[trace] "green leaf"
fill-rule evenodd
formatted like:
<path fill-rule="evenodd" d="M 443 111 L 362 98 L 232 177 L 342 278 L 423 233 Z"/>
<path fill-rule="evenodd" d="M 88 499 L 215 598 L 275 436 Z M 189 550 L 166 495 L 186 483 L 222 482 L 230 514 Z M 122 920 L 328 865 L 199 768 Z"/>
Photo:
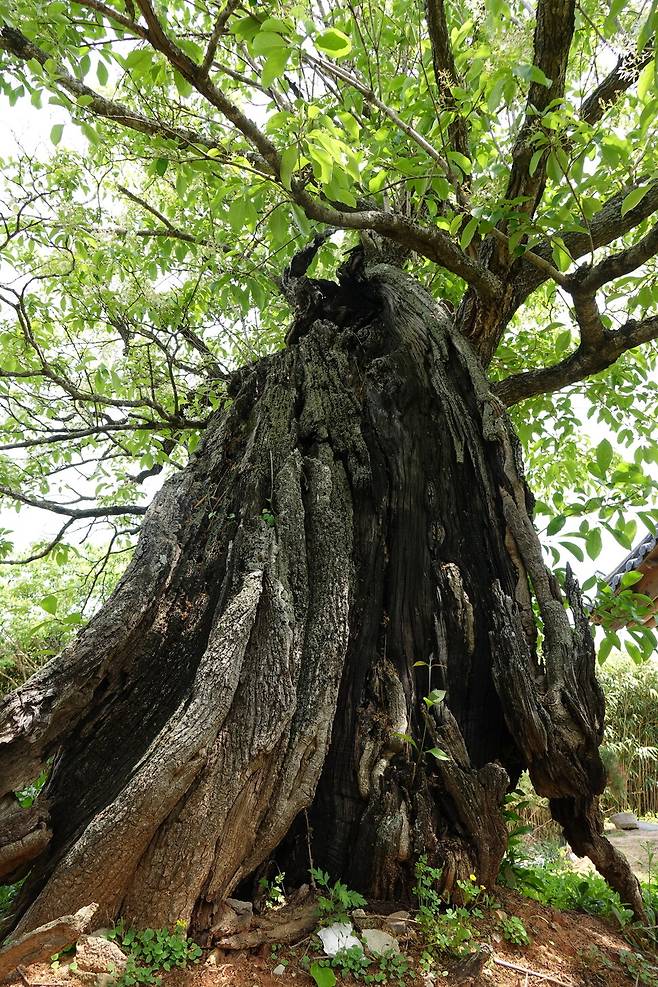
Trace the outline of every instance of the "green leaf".
<path fill-rule="evenodd" d="M 566 517 L 563 515 L 556 515 L 549 523 L 546 530 L 547 535 L 551 536 L 555 534 L 561 530 L 564 526 L 566 522 Z"/>
<path fill-rule="evenodd" d="M 613 458 L 613 448 L 611 444 L 607 439 L 603 439 L 596 448 L 595 453 L 597 464 L 603 473 L 607 472 Z"/>
<path fill-rule="evenodd" d="M 352 46 L 350 38 L 341 31 L 335 28 L 330 28 L 314 38 L 316 48 L 331 55 L 336 58 L 345 56 L 350 53 Z"/>
<path fill-rule="evenodd" d="M 588 531 L 585 542 L 587 552 L 590 558 L 595 559 L 598 557 L 602 549 L 602 544 L 601 531 L 599 527 L 593 527 Z"/>
<path fill-rule="evenodd" d="M 263 86 L 267 88 L 277 79 L 282 76 L 292 52 L 290 48 L 281 48 L 273 51 L 269 54 L 265 62 L 261 75 L 261 81 Z"/>
<path fill-rule="evenodd" d="M 542 148 L 534 152 L 530 160 L 529 167 L 529 175 L 534 176 L 540 161 L 542 157 L 545 152 L 545 148 Z"/>
<path fill-rule="evenodd" d="M 553 83 L 538 66 L 525 64 L 520 64 L 513 67 L 513 74 L 527 81 L 533 82 L 549 88 Z"/>
<path fill-rule="evenodd" d="M 167 169 L 170 161 L 166 158 L 159 158 L 155 160 L 154 168 L 155 172 L 160 176 L 164 175 Z"/>
<path fill-rule="evenodd" d="M 633 189 L 623 200 L 621 208 L 621 216 L 623 217 L 640 203 L 650 189 L 650 184 Z"/>
<path fill-rule="evenodd" d="M 552 250 L 552 257 L 557 268 L 562 272 L 567 271 L 571 265 L 572 261 L 572 258 L 564 243 L 560 237 L 555 237 L 553 241 Z"/>
<path fill-rule="evenodd" d="M 50 139 L 53 145 L 58 145 L 61 140 L 64 128 L 64 124 L 57 124 L 52 127 L 50 134 Z"/>
<path fill-rule="evenodd" d="M 251 42 L 255 36 L 261 29 L 261 21 L 250 15 L 240 19 L 232 24 L 230 29 L 232 33 L 238 37 Z"/>
<path fill-rule="evenodd" d="M 52 615 L 56 613 L 58 605 L 58 601 L 56 595 L 48 595 L 39 602 L 39 605 L 43 610 Z"/>
<path fill-rule="evenodd" d="M 100 85 L 103 86 L 107 84 L 109 76 L 108 70 L 105 63 L 102 59 L 98 61 L 96 69 L 97 78 Z"/>
<path fill-rule="evenodd" d="M 176 88 L 181 97 L 188 98 L 192 95 L 193 89 L 192 85 L 176 70 L 174 70 L 173 75 Z"/>
<path fill-rule="evenodd" d="M 267 54 L 271 53 L 273 49 L 284 48 L 288 47 L 285 41 L 279 34 L 272 32 L 265 32 L 261 31 L 255 37 L 252 43 L 253 50 L 255 54 Z"/>
<path fill-rule="evenodd" d="M 623 589 L 627 589 L 641 581 L 644 577 L 644 573 L 633 570 L 623 574 L 621 578 L 621 586 Z"/>
<path fill-rule="evenodd" d="M 433 747 L 426 752 L 430 754 L 437 760 L 440 761 L 449 761 L 450 759 L 449 755 L 444 751 L 437 747 Z"/>
<path fill-rule="evenodd" d="M 463 251 L 469 246 L 477 230 L 479 221 L 477 217 L 472 217 L 466 225 L 460 236 L 460 245 Z"/>
<path fill-rule="evenodd" d="M 333 971 L 328 967 L 322 966 L 317 962 L 312 963 L 309 971 L 317 986 L 318 987 L 335 987 L 336 982 L 336 977 Z"/>
<path fill-rule="evenodd" d="M 459 152 L 450 150 L 446 154 L 447 158 L 458 166 L 464 174 L 471 174 L 472 168 L 471 161 L 464 155 Z"/>
<path fill-rule="evenodd" d="M 444 700 L 447 691 L 443 690 L 433 689 L 428 696 L 424 697 L 423 700 L 427 707 L 431 708 Z"/>
<path fill-rule="evenodd" d="M 281 155 L 280 174 L 282 183 L 286 189 L 290 190 L 292 176 L 297 166 L 298 154 L 298 149 L 296 145 L 292 145 L 283 151 Z"/>
<path fill-rule="evenodd" d="M 605 636 L 598 650 L 598 661 L 601 665 L 606 661 L 611 651 L 614 644 L 614 639 L 609 636 Z"/>

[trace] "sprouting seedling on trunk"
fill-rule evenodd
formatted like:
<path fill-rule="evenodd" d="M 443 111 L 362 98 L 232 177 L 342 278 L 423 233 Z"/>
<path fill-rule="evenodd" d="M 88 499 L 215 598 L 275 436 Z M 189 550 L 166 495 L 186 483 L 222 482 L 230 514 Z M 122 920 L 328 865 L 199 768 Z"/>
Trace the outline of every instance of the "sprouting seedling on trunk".
<path fill-rule="evenodd" d="M 437 761 L 450 761 L 449 755 L 443 750 L 437 746 L 425 748 L 425 744 L 428 730 L 429 718 L 432 709 L 444 701 L 446 694 L 446 690 L 440 690 L 432 687 L 432 654 L 428 662 L 418 661 L 414 663 L 414 668 L 424 667 L 428 668 L 428 694 L 423 697 L 423 730 L 420 743 L 416 742 L 411 734 L 401 733 L 396 733 L 395 736 L 407 743 L 416 751 L 418 756 L 413 770 L 412 783 L 415 778 L 416 772 L 421 761 L 426 754 L 430 755 Z"/>
<path fill-rule="evenodd" d="M 270 527 L 275 527 L 276 523 L 276 518 L 272 511 L 270 506 L 262 509 L 260 516 L 263 521 Z M 268 505 L 270 503 L 268 500 Z"/>

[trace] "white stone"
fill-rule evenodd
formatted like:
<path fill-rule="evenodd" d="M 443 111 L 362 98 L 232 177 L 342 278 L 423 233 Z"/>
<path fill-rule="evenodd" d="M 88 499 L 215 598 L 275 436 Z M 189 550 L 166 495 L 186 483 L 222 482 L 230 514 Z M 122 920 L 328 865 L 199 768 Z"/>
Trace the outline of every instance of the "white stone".
<path fill-rule="evenodd" d="M 353 934 L 353 927 L 351 923 L 333 923 L 332 925 L 319 929 L 317 934 L 322 942 L 325 954 L 328 956 L 335 956 L 339 951 L 356 946 L 362 947 L 362 945 L 358 938 Z"/>
<path fill-rule="evenodd" d="M 399 953 L 400 949 L 398 941 L 395 937 L 382 930 L 376 929 L 363 929 L 362 935 L 368 950 L 375 955 L 381 955 L 387 952 L 392 952 Z"/>
<path fill-rule="evenodd" d="M 637 816 L 631 812 L 619 812 L 610 816 L 610 820 L 617 829 L 628 830 L 638 829 L 639 828 Z"/>
<path fill-rule="evenodd" d="M 281 976 L 285 973 L 286 967 L 284 964 L 278 964 L 272 971 L 273 975 L 277 976 Z"/>

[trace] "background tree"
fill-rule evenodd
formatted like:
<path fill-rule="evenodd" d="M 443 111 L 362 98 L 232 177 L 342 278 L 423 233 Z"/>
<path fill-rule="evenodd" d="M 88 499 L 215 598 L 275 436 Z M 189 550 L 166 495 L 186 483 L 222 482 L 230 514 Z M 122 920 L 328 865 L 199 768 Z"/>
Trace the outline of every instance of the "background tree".
<path fill-rule="evenodd" d="M 6 699 L 1 713 L 2 875 L 26 878 L 12 922 L 26 929 L 94 898 L 108 920 L 120 913 L 144 925 L 184 920 L 198 933 L 211 927 L 217 902 L 274 857 L 291 876 L 304 874 L 309 857 L 376 898 L 406 893 L 416 856 L 424 852 L 442 865 L 446 890 L 474 870 L 485 884 L 494 882 L 506 842 L 501 800 L 525 766 L 577 853 L 587 854 L 639 914 L 643 905 L 628 866 L 601 835 L 603 700 L 594 674 L 594 647 L 578 587 L 567 569 L 563 589 L 544 563 L 507 408 L 523 404 L 516 422 L 530 451 L 553 532 L 580 519 L 561 548 L 598 556 L 602 524 L 628 545 L 634 533 L 624 507 L 645 504 L 653 483 L 641 466 L 654 461 L 652 368 L 656 294 L 655 9 L 583 2 L 464 5 L 281 5 L 268 11 L 237 3 L 17 3 L 1 6 L 2 86 L 11 103 L 51 101 L 85 135 L 85 154 L 63 151 L 43 163 L 24 156 L 6 164 L 3 254 L 5 323 L 0 341 L 3 498 L 60 513 L 63 527 L 40 551 L 66 555 L 79 525 L 111 524 L 112 547 L 125 548 L 146 508 L 141 486 L 154 473 L 172 473 L 145 516 L 134 558 L 112 597 L 68 650 Z M 577 424 L 585 410 L 599 416 L 633 451 L 634 463 L 624 463 L 605 437 L 585 470 Z M 12 794 L 50 764 L 53 769 L 39 800 L 24 811 Z M 576 491 L 569 504 L 554 485 L 562 469 Z M 53 125 L 51 140 L 59 145 L 68 122 Z"/>

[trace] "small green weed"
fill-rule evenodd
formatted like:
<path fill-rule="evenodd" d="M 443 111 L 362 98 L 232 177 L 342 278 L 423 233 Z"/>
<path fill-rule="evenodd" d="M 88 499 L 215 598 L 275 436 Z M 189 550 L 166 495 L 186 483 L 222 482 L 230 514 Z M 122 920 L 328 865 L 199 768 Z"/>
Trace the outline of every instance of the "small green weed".
<path fill-rule="evenodd" d="M 202 952 L 199 946 L 183 934 L 184 924 L 178 922 L 173 932 L 167 929 L 147 929 L 143 930 L 125 929 L 125 925 L 121 922 L 107 933 L 107 938 L 117 943 L 127 955 L 127 964 L 124 971 L 117 979 L 117 987 L 133 987 L 138 984 L 158 985 L 162 982 L 158 971 L 169 971 L 174 968 L 182 968 L 191 963 L 197 963 Z"/>
<path fill-rule="evenodd" d="M 596 945 L 591 945 L 579 951 L 578 958 L 581 966 L 587 971 L 592 971 L 597 974 L 602 975 L 605 971 L 617 969 L 617 965 Z"/>
<path fill-rule="evenodd" d="M 312 963 L 308 959 L 301 965 L 310 972 L 318 987 L 333 987 L 336 981 L 334 970 L 342 977 L 351 977 L 368 985 L 375 984 L 394 983 L 401 987 L 414 976 L 411 962 L 404 954 L 388 951 L 380 956 L 371 957 L 366 954 L 361 946 L 356 945 L 346 949 L 340 950 L 335 956 L 318 960 Z"/>
<path fill-rule="evenodd" d="M 516 916 L 501 917 L 500 926 L 503 937 L 506 941 L 519 946 L 525 946 L 529 945 L 531 941 L 525 926 L 521 919 Z"/>
<path fill-rule="evenodd" d="M 642 953 L 622 950 L 619 954 L 619 960 L 621 965 L 633 980 L 638 984 L 645 985 L 645 987 L 658 987 L 658 967 L 650 963 Z"/>
<path fill-rule="evenodd" d="M 18 801 L 21 808 L 25 809 L 30 808 L 33 804 L 44 785 L 48 777 L 50 770 L 50 764 L 48 764 L 42 770 L 36 779 L 23 789 L 15 792 L 15 796 Z"/>
<path fill-rule="evenodd" d="M 336 881 L 332 886 L 329 874 L 317 868 L 312 868 L 311 873 L 316 885 L 326 892 L 318 897 L 318 913 L 322 924 L 331 924 L 335 922 L 346 922 L 348 918 L 348 913 L 354 909 L 366 905 L 366 900 L 360 893 L 350 890 L 342 881 Z"/>
<path fill-rule="evenodd" d="M 473 926 L 472 919 L 482 917 L 482 911 L 475 907 L 483 888 L 476 884 L 475 875 L 471 875 L 471 881 L 457 881 L 464 905 L 445 907 L 446 903 L 444 897 L 436 890 L 442 876 L 442 871 L 429 865 L 425 856 L 418 859 L 415 870 L 416 880 L 414 891 L 419 903 L 418 919 L 426 947 L 421 957 L 421 967 L 426 970 L 431 970 L 437 954 L 446 953 L 459 957 L 471 952 L 475 945 L 476 931 Z"/>
<path fill-rule="evenodd" d="M 10 909 L 12 904 L 16 897 L 23 882 L 22 880 L 14 884 L 8 885 L 0 885 L 0 917 L 4 916 Z"/>
<path fill-rule="evenodd" d="M 280 871 L 270 882 L 265 878 L 261 878 L 258 883 L 260 888 L 265 892 L 265 907 L 268 909 L 275 909 L 284 905 L 286 901 L 284 885 L 285 872 Z"/>

